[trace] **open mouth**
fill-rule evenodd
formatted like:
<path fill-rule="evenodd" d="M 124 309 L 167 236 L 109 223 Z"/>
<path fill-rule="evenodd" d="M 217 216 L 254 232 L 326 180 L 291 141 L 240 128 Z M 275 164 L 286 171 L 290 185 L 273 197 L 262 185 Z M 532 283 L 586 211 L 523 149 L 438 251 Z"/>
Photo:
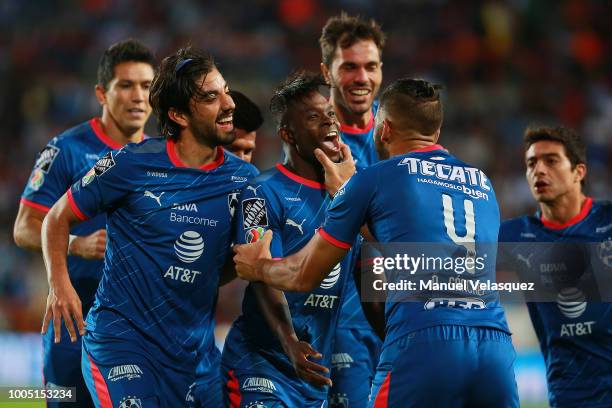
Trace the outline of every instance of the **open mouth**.
<path fill-rule="evenodd" d="M 371 90 L 367 88 L 354 88 L 349 90 L 349 94 L 351 98 L 352 99 L 357 100 L 361 100 L 370 96 L 371 92 Z"/>
<path fill-rule="evenodd" d="M 549 183 L 543 180 L 539 180 L 534 183 L 534 188 L 538 191 L 542 190 L 549 186 Z"/>
<path fill-rule="evenodd" d="M 338 131 L 334 129 L 329 131 L 324 138 L 322 144 L 324 146 L 330 151 L 334 152 L 338 152 L 340 149 L 340 144 L 339 135 Z"/>
<path fill-rule="evenodd" d="M 217 125 L 225 130 L 231 131 L 233 128 L 233 117 L 234 116 L 231 115 L 220 118 L 216 122 Z"/>
<path fill-rule="evenodd" d="M 146 113 L 144 109 L 136 108 L 131 108 L 127 110 L 128 113 L 134 116 L 141 116 L 145 114 Z"/>

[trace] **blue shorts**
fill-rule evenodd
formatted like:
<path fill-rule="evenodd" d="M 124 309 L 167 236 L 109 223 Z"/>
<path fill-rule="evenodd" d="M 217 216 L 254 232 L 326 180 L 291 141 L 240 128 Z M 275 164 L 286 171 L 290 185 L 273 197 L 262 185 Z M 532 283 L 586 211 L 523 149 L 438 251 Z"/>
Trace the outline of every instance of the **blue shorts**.
<path fill-rule="evenodd" d="M 84 378 L 95 405 L 98 408 L 135 406 L 140 408 L 159 407 L 184 407 L 193 396 L 192 385 L 195 381 L 195 373 L 185 373 L 162 365 L 141 350 L 139 346 L 127 340 L 102 337 L 88 331 L 84 338 L 81 365 Z"/>
<path fill-rule="evenodd" d="M 370 389 L 375 373 L 382 344 L 380 338 L 370 329 L 356 329 L 340 328 L 336 330 L 334 349 L 332 356 L 331 377 L 333 384 L 329 394 L 329 408 L 363 408 L 367 407 Z"/>
<path fill-rule="evenodd" d="M 196 370 L 197 377 L 195 382 L 192 386 L 193 401 L 189 401 L 188 408 L 220 408 L 224 407 L 223 400 L 223 393 L 221 379 L 221 369 L 220 365 L 221 359 L 221 352 L 215 347 L 212 354 L 209 359 L 210 361 L 210 367 L 205 371 L 201 372 Z"/>
<path fill-rule="evenodd" d="M 244 373 L 238 374 L 233 370 L 227 371 L 223 370 L 224 396 L 225 407 L 236 408 L 292 408 L 296 407 L 305 408 L 323 408 L 327 407 L 327 401 L 321 400 L 307 399 L 292 386 L 273 376 L 269 375 L 248 374 Z"/>
<path fill-rule="evenodd" d="M 438 407 L 451 408 L 455 407 L 518 408 L 519 404 L 517 387 L 513 368 L 515 357 L 510 335 L 502 331 L 490 328 L 448 325 L 442 325 L 416 331 L 388 345 L 384 345 L 380 360 L 372 387 L 370 406 L 375 408 L 390 407 Z"/>
<path fill-rule="evenodd" d="M 52 324 L 48 331 L 43 337 L 43 382 L 47 388 L 53 388 L 54 386 L 69 387 L 75 387 L 76 402 L 47 402 L 47 408 L 90 408 L 94 406 L 81 372 L 81 349 L 82 341 L 79 335 L 76 343 L 72 343 L 66 329 L 62 326 L 62 335 L 60 344 L 54 344 L 54 332 Z"/>

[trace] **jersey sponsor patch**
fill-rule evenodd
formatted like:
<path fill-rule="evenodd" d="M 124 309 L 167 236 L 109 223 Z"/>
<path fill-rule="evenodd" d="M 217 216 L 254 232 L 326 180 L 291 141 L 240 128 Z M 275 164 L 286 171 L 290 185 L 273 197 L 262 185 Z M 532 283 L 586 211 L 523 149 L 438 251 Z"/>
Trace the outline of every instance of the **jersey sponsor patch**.
<path fill-rule="evenodd" d="M 261 198 L 252 198 L 242 201 L 243 223 L 244 229 L 247 229 L 255 227 L 264 227 L 268 226 L 268 219 L 265 199 Z"/>
<path fill-rule="evenodd" d="M 58 147 L 49 145 L 39 152 L 34 168 L 43 171 L 41 172 L 47 173 L 51 167 L 58 154 L 60 150 Z"/>
<path fill-rule="evenodd" d="M 31 189 L 37 192 L 44 183 L 45 177 L 45 173 L 40 169 L 35 169 L 32 174 L 29 180 L 28 184 Z"/>
<path fill-rule="evenodd" d="M 94 166 L 95 175 L 98 176 L 104 174 L 104 173 L 115 165 L 115 162 L 112 153 L 112 151 L 108 151 L 102 158 L 98 160 Z"/>
<path fill-rule="evenodd" d="M 251 243 L 256 242 L 262 238 L 265 233 L 265 229 L 261 227 L 256 227 L 248 230 L 245 235 L 245 239 L 247 243 Z"/>

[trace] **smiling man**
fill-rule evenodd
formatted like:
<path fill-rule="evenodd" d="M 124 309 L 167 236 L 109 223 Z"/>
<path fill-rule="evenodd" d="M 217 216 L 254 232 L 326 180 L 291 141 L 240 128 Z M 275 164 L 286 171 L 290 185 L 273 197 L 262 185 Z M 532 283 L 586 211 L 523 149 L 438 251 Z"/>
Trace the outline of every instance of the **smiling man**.
<path fill-rule="evenodd" d="M 59 199 L 73 183 L 81 179 L 97 160 L 112 149 L 117 149 L 129 142 L 142 141 L 145 124 L 150 115 L 149 90 L 154 74 L 154 58 L 151 51 L 137 41 L 128 40 L 114 44 L 106 50 L 100 60 L 95 94 L 102 108 L 101 117 L 93 119 L 67 130 L 51 140 L 39 154 L 21 199 L 21 203 L 14 228 L 14 238 L 17 246 L 36 251 L 41 251 L 41 228 L 43 220 L 53 204 Z M 93 302 L 95 292 L 102 273 L 104 252 L 106 244 L 105 215 L 100 215 L 71 229 L 70 244 L 68 248 L 68 270 L 75 289 L 82 302 L 82 314 L 86 315 Z M 74 407 L 89 407 L 93 406 L 82 377 L 80 368 L 81 340 L 71 343 L 65 332 L 63 336 L 51 329 L 43 337 L 43 378 L 46 386 L 76 387 L 76 403 L 47 402 L 49 407 L 67 406 Z"/>
<path fill-rule="evenodd" d="M 322 57 L 321 70 L 327 81 L 331 86 L 331 101 L 340 124 L 342 141 L 348 145 L 356 164 L 360 168 L 368 167 L 378 162 L 373 136 L 374 128 L 374 118 L 378 104 L 376 99 L 382 80 L 382 51 L 385 41 L 385 35 L 374 20 L 366 21 L 343 13 L 328 20 L 319 39 Z M 360 302 L 358 293 L 353 279 L 347 279 L 339 323 L 335 341 L 332 368 L 333 387 L 330 392 L 330 404 L 333 407 L 337 406 L 366 407 L 370 387 L 362 385 L 372 382 L 380 351 L 381 342 L 366 319 Z"/>
<path fill-rule="evenodd" d="M 234 141 L 232 117 L 234 108 L 227 84 L 208 54 L 187 47 L 164 59 L 151 87 L 151 101 L 165 139 L 150 139 L 106 155 L 79 181 L 75 183 L 50 211 L 43 226 L 43 249 L 49 278 L 50 290 L 43 330 L 52 322 L 56 334 L 61 330 L 62 318 L 72 338 L 76 340 L 75 323 L 83 339 L 82 369 L 89 391 L 98 406 L 184 407 L 191 397 L 190 386 L 194 383 L 197 364 L 208 357 L 214 363 L 213 316 L 218 284 L 230 251 L 232 215 L 231 196 L 257 171 L 253 166 L 225 152 L 222 146 Z M 66 271 L 66 252 L 69 226 L 99 214 L 106 214 L 108 237 L 103 276 L 88 318 L 86 335 L 78 296 Z"/>
<path fill-rule="evenodd" d="M 259 406 L 272 407 L 321 407 L 326 403 L 330 379 L 324 375 L 330 371 L 332 346 L 345 280 L 350 272 L 351 256 L 347 257 L 335 265 L 334 270 L 322 284 L 307 293 L 285 292 L 286 300 L 281 293 L 258 283 L 248 285 L 243 304 L 243 313 L 234 323 L 228 335 L 223 352 L 222 366 L 226 391 L 226 405 L 234 408 Z M 338 127 L 333 108 L 322 92 L 327 94 L 327 86 L 319 75 L 303 73 L 291 77 L 279 87 L 271 101 L 271 108 L 278 121 L 278 134 L 284 144 L 285 162 L 265 171 L 243 190 L 238 208 L 235 242 L 240 243 L 256 242 L 268 230 L 275 232 L 270 252 L 274 258 L 289 256 L 302 248 L 323 222 L 328 195 L 324 185 L 324 170 L 315 155 L 316 148 L 333 162 L 351 161 L 350 151 L 340 143 Z M 274 303 L 262 301 L 261 292 L 265 290 L 280 293 L 280 299 Z M 278 323 L 278 318 L 289 317 L 289 322 Z"/>

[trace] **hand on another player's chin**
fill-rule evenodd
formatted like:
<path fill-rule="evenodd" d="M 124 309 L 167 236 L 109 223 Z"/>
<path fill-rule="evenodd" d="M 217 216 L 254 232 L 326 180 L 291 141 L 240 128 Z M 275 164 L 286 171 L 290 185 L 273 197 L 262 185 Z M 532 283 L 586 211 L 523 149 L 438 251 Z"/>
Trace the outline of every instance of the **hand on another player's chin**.
<path fill-rule="evenodd" d="M 315 149 L 314 153 L 316 158 L 321 164 L 325 173 L 325 186 L 329 194 L 333 197 L 340 188 L 356 171 L 355 163 L 348 145 L 341 143 L 340 145 L 343 161 L 336 163 L 329 159 L 321 149 Z"/>
<path fill-rule="evenodd" d="M 328 368 L 309 360 L 309 356 L 316 359 L 321 359 L 322 355 L 317 351 L 308 343 L 300 340 L 294 335 L 282 339 L 282 347 L 292 363 L 297 375 L 302 379 L 312 385 L 317 387 L 332 386 L 332 382 L 330 378 L 321 374 L 329 374 Z"/>
<path fill-rule="evenodd" d="M 233 248 L 235 254 L 233 259 L 236 266 L 236 272 L 239 278 L 251 281 L 261 281 L 261 271 L 257 265 L 261 264 L 257 261 L 264 259 L 271 259 L 270 246 L 272 238 L 272 231 L 268 230 L 260 240 L 254 243 L 239 245 L 235 245 Z"/>

